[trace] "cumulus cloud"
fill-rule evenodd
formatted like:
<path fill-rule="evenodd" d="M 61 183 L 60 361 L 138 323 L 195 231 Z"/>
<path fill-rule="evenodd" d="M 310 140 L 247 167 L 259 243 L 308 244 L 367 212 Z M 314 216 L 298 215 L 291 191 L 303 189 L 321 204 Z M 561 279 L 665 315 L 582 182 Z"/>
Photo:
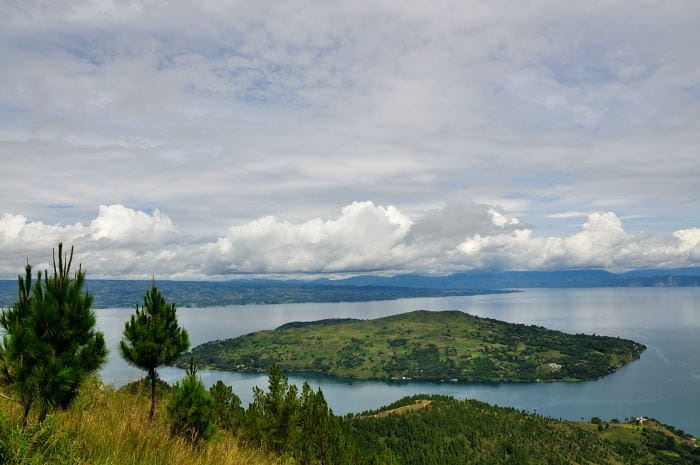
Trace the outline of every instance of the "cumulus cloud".
<path fill-rule="evenodd" d="M 517 229 L 508 234 L 499 234 L 483 236 L 478 234 L 466 239 L 456 247 L 467 257 L 467 262 L 475 268 L 493 268 L 526 270 L 535 269 L 600 268 L 614 271 L 622 271 L 637 268 L 699 266 L 698 255 L 700 239 L 697 228 L 676 231 L 669 237 L 635 236 L 627 233 L 617 215 L 611 212 L 591 212 L 579 232 L 566 237 L 536 236 L 531 229 Z"/>
<path fill-rule="evenodd" d="M 26 260 L 42 269 L 47 267 L 51 251 L 59 241 L 76 247 L 79 259 L 89 264 L 92 271 L 104 276 L 130 276 L 139 272 L 133 266 L 152 254 L 146 247 L 153 246 L 157 249 L 166 245 L 177 234 L 171 219 L 157 210 L 150 213 L 135 210 L 119 205 L 101 205 L 96 218 L 87 226 L 79 222 L 71 225 L 48 224 L 38 221 L 28 221 L 24 215 L 5 213 L 0 218 L 0 246 L 4 251 L 3 258 L 0 262 L 0 274 L 7 276 L 21 268 Z"/>
<path fill-rule="evenodd" d="M 121 205 L 101 205 L 96 219 L 91 222 L 90 227 L 92 239 L 98 240 L 103 238 L 115 241 L 129 243 L 157 242 L 172 237 L 176 232 L 173 222 L 168 216 L 163 214 L 157 209 L 150 215 L 146 213 L 127 208 Z"/>
<path fill-rule="evenodd" d="M 221 272 L 245 272 L 249 273 L 272 272 L 329 272 L 386 269 L 403 264 L 401 253 L 396 249 L 412 226 L 412 221 L 392 206 L 376 206 L 371 202 L 354 202 L 342 209 L 341 214 L 333 220 L 313 219 L 300 224 L 294 224 L 269 216 L 230 229 L 226 235 L 207 247 L 207 253 Z"/>
<path fill-rule="evenodd" d="M 8 278 L 19 271 L 27 258 L 40 268 L 46 267 L 51 248 L 59 241 L 76 246 L 79 260 L 93 277 L 181 279 L 224 279 L 243 274 L 266 275 L 392 273 L 412 271 L 426 273 L 486 269 L 513 270 L 547 270 L 581 268 L 600 268 L 616 271 L 638 268 L 700 266 L 700 227 L 678 230 L 667 236 L 629 233 L 614 212 L 590 212 L 578 232 L 558 236 L 537 234 L 535 229 L 493 206 L 456 198 L 413 219 L 393 206 L 382 206 L 368 201 L 350 203 L 332 218 L 315 218 L 297 222 L 266 216 L 236 225 L 209 239 L 183 235 L 167 215 L 157 210 L 147 213 L 120 205 L 100 206 L 96 218 L 88 224 L 54 225 L 28 220 L 23 215 L 4 214 L 0 219 L 0 246 L 7 252 L 0 260 L 0 274 Z"/>

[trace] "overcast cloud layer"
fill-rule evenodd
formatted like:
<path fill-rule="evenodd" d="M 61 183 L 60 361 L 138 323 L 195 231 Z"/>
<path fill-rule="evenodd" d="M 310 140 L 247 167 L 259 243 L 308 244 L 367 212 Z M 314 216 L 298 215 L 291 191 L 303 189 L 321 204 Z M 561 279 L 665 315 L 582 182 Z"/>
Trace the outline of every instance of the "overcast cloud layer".
<path fill-rule="evenodd" d="M 45 264 L 57 240 L 74 243 L 91 277 L 211 278 L 243 273 L 446 272 L 465 269 L 546 269 L 600 267 L 613 270 L 700 265 L 700 51 L 700 2 L 610 1 L 442 2 L 291 2 L 25 1 L 0 1 L 0 277 L 13 277 L 28 257 L 35 265 Z"/>

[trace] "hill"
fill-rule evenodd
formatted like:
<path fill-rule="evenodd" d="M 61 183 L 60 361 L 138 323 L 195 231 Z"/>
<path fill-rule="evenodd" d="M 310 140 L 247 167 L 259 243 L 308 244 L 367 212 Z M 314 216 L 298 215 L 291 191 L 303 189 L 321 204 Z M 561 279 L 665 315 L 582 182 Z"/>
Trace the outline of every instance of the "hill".
<path fill-rule="evenodd" d="M 351 428 L 362 449 L 369 450 L 387 447 L 397 462 L 406 465 L 424 465 L 509 464 L 518 465 L 541 464 L 700 464 L 700 450 L 690 436 L 650 419 L 641 427 L 634 423 L 604 422 L 593 418 L 594 423 L 566 422 L 472 400 L 460 401 L 449 397 L 419 395 L 405 398 L 378 411 L 367 412 L 351 419 Z"/>
<path fill-rule="evenodd" d="M 504 381 L 566 380 L 571 381 L 594 379 L 605 375 L 638 358 L 646 346 L 631 341 L 617 338 L 582 334 L 572 335 L 535 326 L 508 323 L 486 318 L 481 318 L 456 311 L 433 312 L 417 311 L 371 320 L 325 320 L 313 322 L 286 324 L 274 330 L 260 331 L 232 339 L 212 341 L 198 346 L 180 360 L 182 366 L 192 355 L 198 363 L 207 368 L 244 371 L 262 371 L 277 363 L 285 371 L 315 371 L 337 376 L 361 379 L 405 379 L 495 382 Z"/>

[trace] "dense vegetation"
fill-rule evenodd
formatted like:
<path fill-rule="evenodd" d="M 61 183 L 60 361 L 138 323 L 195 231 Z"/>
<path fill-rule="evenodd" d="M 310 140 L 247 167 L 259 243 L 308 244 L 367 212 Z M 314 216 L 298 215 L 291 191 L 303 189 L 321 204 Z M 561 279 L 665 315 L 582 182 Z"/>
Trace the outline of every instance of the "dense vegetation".
<path fill-rule="evenodd" d="M 274 330 L 256 332 L 233 339 L 212 341 L 198 346 L 180 360 L 181 364 L 192 355 L 201 366 L 219 369 L 246 371 L 262 371 L 277 363 L 284 371 L 316 371 L 338 376 L 362 379 L 405 379 L 475 381 L 587 380 L 601 377 L 638 358 L 645 346 L 626 339 L 582 334 L 572 335 L 535 326 L 508 323 L 486 318 L 480 318 L 456 311 L 434 312 L 417 311 L 373 320 L 324 320 L 316 322 L 286 324 Z"/>
<path fill-rule="evenodd" d="M 425 408 L 404 410 L 401 414 L 383 415 L 379 411 L 366 413 L 351 420 L 352 431 L 361 448 L 370 450 L 386 446 L 398 462 L 404 465 L 539 464 L 700 464 L 700 450 L 689 437 L 651 420 L 643 426 L 637 426 L 633 423 L 577 423 L 560 421 L 507 408 L 495 407 L 475 400 L 459 401 L 448 397 L 420 395 L 403 399 L 381 410 L 397 409 L 420 402 Z"/>
<path fill-rule="evenodd" d="M 255 465 L 280 463 L 349 465 L 556 464 L 664 464 L 683 465 L 700 464 L 700 451 L 689 436 L 652 420 L 639 427 L 633 423 L 605 422 L 594 418 L 591 423 L 565 422 L 471 400 L 459 401 L 448 397 L 421 395 L 403 399 L 380 410 L 339 417 L 332 414 L 321 393 L 305 385 L 300 391 L 277 371 L 271 378 L 267 391 L 257 390 L 252 404 L 244 411 L 229 387 L 219 383 L 209 389 L 211 420 L 218 427 L 209 440 L 195 443 L 173 432 L 173 423 L 161 408 L 153 421 L 148 420 L 149 387 L 145 382 L 135 383 L 118 391 L 93 379 L 83 385 L 75 402 L 66 410 L 50 414 L 44 423 L 21 427 L 21 408 L 15 403 L 0 397 L 0 463 L 11 465 L 107 464 L 140 465 L 183 463 L 198 465 Z M 161 383 L 163 402 L 172 403 L 174 390 Z"/>

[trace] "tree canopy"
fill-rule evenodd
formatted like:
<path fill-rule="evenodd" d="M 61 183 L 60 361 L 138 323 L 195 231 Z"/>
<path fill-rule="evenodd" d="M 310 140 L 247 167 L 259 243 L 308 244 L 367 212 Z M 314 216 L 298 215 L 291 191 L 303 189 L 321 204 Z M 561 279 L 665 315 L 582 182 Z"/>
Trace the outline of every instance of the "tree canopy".
<path fill-rule="evenodd" d="M 27 264 L 24 277 L 18 277 L 18 300 L 0 316 L 0 325 L 5 333 L 0 350 L 0 384 L 7 386 L 17 397 L 17 401 L 23 406 L 25 423 L 33 405 L 39 406 L 39 422 L 43 421 L 50 409 L 67 407 L 76 396 L 80 385 L 86 376 L 97 371 L 106 362 L 107 352 L 103 334 L 95 329 L 96 319 L 91 307 L 92 297 L 84 288 L 85 274 L 80 266 L 74 276 L 70 275 L 74 251 L 72 247 L 69 254 L 63 254 L 63 244 L 58 244 L 58 260 L 53 253 L 53 274 L 38 272 L 36 283 L 32 287 L 31 266 Z"/>
<path fill-rule="evenodd" d="M 152 287 L 144 295 L 144 304 L 140 309 L 137 304 L 135 313 L 125 325 L 124 336 L 120 343 L 120 351 L 124 359 L 130 364 L 147 371 L 151 386 L 151 403 L 150 418 L 154 416 L 156 394 L 157 368 L 163 365 L 171 364 L 177 360 L 181 353 L 189 348 L 189 339 L 186 330 L 178 326 L 175 303 L 167 303 L 153 281 Z"/>

